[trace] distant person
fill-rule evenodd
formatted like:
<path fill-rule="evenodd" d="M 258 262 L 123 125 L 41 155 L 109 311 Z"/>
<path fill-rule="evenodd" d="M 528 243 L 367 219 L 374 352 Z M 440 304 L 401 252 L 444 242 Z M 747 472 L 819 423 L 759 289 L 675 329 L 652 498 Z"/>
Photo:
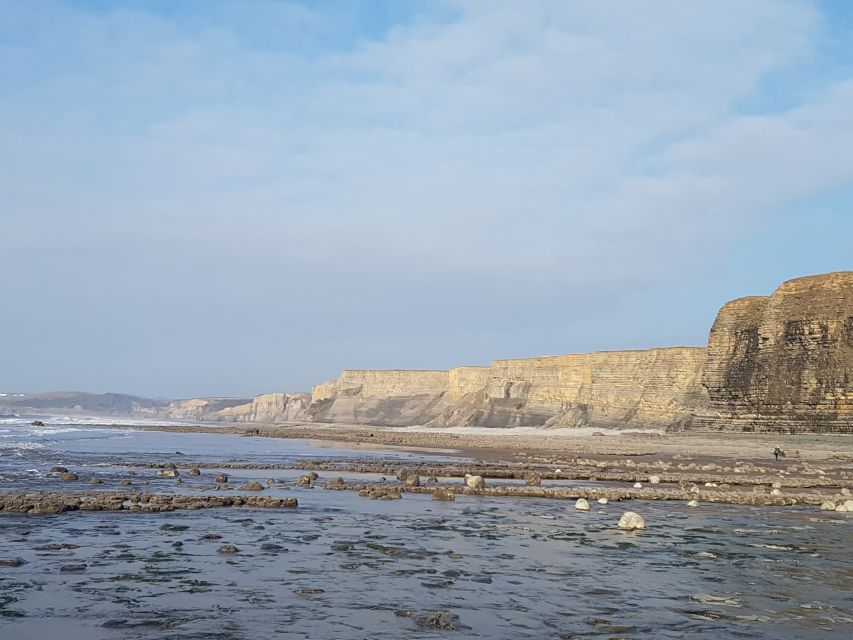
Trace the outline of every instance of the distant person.
<path fill-rule="evenodd" d="M 784 451 L 779 448 L 780 447 L 775 447 L 773 451 L 773 455 L 774 455 L 776 460 L 778 461 L 780 457 L 780 456 L 784 458 L 785 456 Z"/>

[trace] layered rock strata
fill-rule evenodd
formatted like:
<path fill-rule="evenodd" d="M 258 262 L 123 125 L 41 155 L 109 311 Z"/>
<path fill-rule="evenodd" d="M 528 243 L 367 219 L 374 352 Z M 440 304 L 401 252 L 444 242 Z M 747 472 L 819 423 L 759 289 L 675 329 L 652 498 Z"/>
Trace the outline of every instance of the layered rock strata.
<path fill-rule="evenodd" d="M 474 426 L 497 427 L 520 426 L 594 426 L 623 427 L 638 424 L 667 427 L 690 422 L 691 410 L 707 402 L 701 379 L 704 350 L 699 348 L 671 348 L 642 351 L 621 351 L 494 361 L 489 367 L 463 367 L 446 371 L 345 371 L 338 380 L 324 383 L 314 388 L 311 405 L 303 417 L 317 422 L 343 422 L 387 425 Z"/>
<path fill-rule="evenodd" d="M 719 313 L 710 333 L 703 383 L 709 394 L 708 408 L 697 416 L 697 426 L 714 429 L 799 432 L 853 432 L 853 271 L 800 278 L 785 282 L 771 296 L 742 298 L 726 304 Z"/>

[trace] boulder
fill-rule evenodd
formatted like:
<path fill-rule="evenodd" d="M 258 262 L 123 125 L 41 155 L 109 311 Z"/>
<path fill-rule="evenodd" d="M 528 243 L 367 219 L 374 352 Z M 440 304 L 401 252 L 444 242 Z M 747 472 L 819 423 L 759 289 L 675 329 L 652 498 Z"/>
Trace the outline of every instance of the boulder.
<path fill-rule="evenodd" d="M 773 488 L 770 493 L 771 495 L 776 496 L 781 496 L 782 494 L 781 490 L 777 488 Z"/>
<path fill-rule="evenodd" d="M 214 480 L 216 483 L 223 484 L 228 483 L 229 479 L 226 473 L 221 473 L 216 476 Z"/>
<path fill-rule="evenodd" d="M 221 554 L 235 554 L 239 552 L 239 550 L 236 546 L 228 544 L 229 545 L 224 545 L 220 547 L 217 551 Z"/>
<path fill-rule="evenodd" d="M 846 500 L 844 503 L 845 507 L 846 507 L 848 512 L 853 512 L 853 500 Z"/>
<path fill-rule="evenodd" d="M 102 484 L 103 481 L 99 478 L 95 477 L 92 477 L 89 482 L 89 483 L 93 485 L 97 485 Z"/>
<path fill-rule="evenodd" d="M 67 467 L 61 466 L 55 466 L 50 469 L 51 474 L 52 473 L 67 473 L 68 471 Z"/>
<path fill-rule="evenodd" d="M 297 485 L 301 487 L 311 487 L 312 479 L 310 475 L 300 475 L 297 480 Z"/>
<path fill-rule="evenodd" d="M 416 474 L 410 474 L 404 479 L 405 486 L 414 487 L 420 486 L 420 477 Z"/>
<path fill-rule="evenodd" d="M 315 480 L 319 479 L 319 476 L 317 472 L 313 471 L 312 471 L 308 474 L 307 474 L 312 481 Z"/>
<path fill-rule="evenodd" d="M 131 486 L 132 484 L 131 480 L 127 479 L 123 479 L 120 481 L 120 485 L 125 486 Z"/>
<path fill-rule="evenodd" d="M 200 470 L 197 468 L 192 468 L 188 471 L 188 475 L 193 476 L 200 476 L 201 474 Z"/>
<path fill-rule="evenodd" d="M 697 500 L 693 499 L 694 500 L 690 500 L 687 504 L 688 507 L 696 507 L 700 504 L 699 503 Z"/>
<path fill-rule="evenodd" d="M 525 474 L 524 479 L 526 484 L 530 486 L 540 486 L 542 481 L 541 475 L 534 471 L 530 471 Z"/>
<path fill-rule="evenodd" d="M 432 493 L 432 500 L 437 501 L 454 501 L 455 497 L 454 493 L 443 489 L 439 489 Z"/>
<path fill-rule="evenodd" d="M 575 509 L 583 511 L 590 511 L 590 505 L 587 500 L 583 498 L 579 498 L 575 504 Z"/>
<path fill-rule="evenodd" d="M 653 475 L 649 477 L 649 483 L 652 484 L 660 484 L 661 480 L 660 476 L 654 475 Z"/>
<path fill-rule="evenodd" d="M 483 476 L 477 475 L 465 474 L 465 483 L 468 488 L 476 490 L 481 490 L 485 488 L 485 482 Z"/>
<path fill-rule="evenodd" d="M 174 468 L 166 468 L 158 470 L 157 475 L 158 477 L 173 478 L 179 477 L 180 474 L 178 470 Z"/>
<path fill-rule="evenodd" d="M 834 511 L 836 507 L 835 502 L 830 500 L 824 500 L 820 506 L 820 510 L 825 511 Z"/>
<path fill-rule="evenodd" d="M 633 488 L 637 489 L 641 489 L 643 487 L 642 483 L 638 482 L 635 482 L 633 486 Z"/>
<path fill-rule="evenodd" d="M 238 490 L 249 491 L 263 491 L 264 489 L 263 485 L 256 481 L 254 481 L 241 485 Z"/>
<path fill-rule="evenodd" d="M 622 515 L 618 523 L 618 528 L 624 530 L 642 530 L 646 528 L 646 524 L 644 518 L 635 512 L 628 511 Z"/>
<path fill-rule="evenodd" d="M 59 478 L 63 481 L 76 481 L 79 479 L 77 474 L 73 472 L 66 472 L 60 474 Z"/>
<path fill-rule="evenodd" d="M 598 503 L 604 505 L 609 503 L 607 502 L 609 502 L 607 498 L 599 498 L 597 501 Z"/>
<path fill-rule="evenodd" d="M 837 505 L 835 509 L 836 512 L 848 512 L 848 509 L 846 505 L 847 504 L 841 504 Z"/>

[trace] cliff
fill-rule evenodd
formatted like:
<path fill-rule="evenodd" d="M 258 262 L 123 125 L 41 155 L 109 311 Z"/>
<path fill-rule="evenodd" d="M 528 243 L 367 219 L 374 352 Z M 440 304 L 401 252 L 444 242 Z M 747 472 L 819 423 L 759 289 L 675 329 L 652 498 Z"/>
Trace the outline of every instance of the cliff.
<path fill-rule="evenodd" d="M 338 380 L 324 383 L 314 388 L 310 409 L 301 417 L 313 421 L 388 425 L 475 426 L 496 427 L 519 426 L 602 426 L 623 427 L 638 424 L 667 427 L 689 423 L 692 409 L 703 404 L 707 400 L 701 382 L 704 348 L 670 348 L 641 351 L 622 351 L 495 361 L 488 367 L 462 367 L 445 371 L 345 371 Z"/>
<path fill-rule="evenodd" d="M 616 427 L 643 426 L 772 431 L 853 432 L 853 271 L 795 279 L 780 286 L 771 296 L 743 298 L 724 304 L 709 335 L 708 347 L 651 349 L 646 351 L 620 351 L 495 361 L 486 367 L 462 367 L 445 371 L 346 371 L 337 379 L 314 387 L 311 405 L 299 418 L 310 421 L 389 425 L 471 426 Z"/>
<path fill-rule="evenodd" d="M 783 283 L 771 296 L 743 298 L 726 304 L 719 313 L 710 333 L 703 383 L 709 394 L 709 406 L 696 417 L 698 426 L 714 429 L 766 431 L 853 432 L 853 272 L 840 272 L 796 279 Z"/>

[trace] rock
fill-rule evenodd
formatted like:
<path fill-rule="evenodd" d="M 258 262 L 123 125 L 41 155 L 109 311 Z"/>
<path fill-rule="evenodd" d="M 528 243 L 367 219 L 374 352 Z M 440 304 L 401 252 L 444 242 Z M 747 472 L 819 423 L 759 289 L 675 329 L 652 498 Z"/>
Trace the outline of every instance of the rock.
<path fill-rule="evenodd" d="M 89 482 L 89 484 L 93 485 L 97 485 L 102 484 L 103 481 L 99 478 L 95 477 L 92 477 Z"/>
<path fill-rule="evenodd" d="M 410 474 L 404 479 L 405 486 L 411 487 L 415 487 L 420 486 L 420 477 L 416 474 Z"/>
<path fill-rule="evenodd" d="M 853 495 L 852 493 L 851 495 L 851 490 L 848 488 L 842 488 L 841 490 L 841 494 L 846 497 Z"/>
<path fill-rule="evenodd" d="M 707 482 L 703 485 L 706 487 L 716 487 L 718 486 L 717 483 L 711 482 Z"/>
<path fill-rule="evenodd" d="M 442 489 L 437 489 L 432 495 L 432 500 L 437 501 L 455 501 L 455 496 L 452 492 Z"/>
<path fill-rule="evenodd" d="M 642 483 L 638 482 L 634 482 L 633 488 L 638 489 L 644 488 L 643 487 Z"/>
<path fill-rule="evenodd" d="M 30 423 L 32 427 L 33 426 L 37 427 L 41 427 L 45 426 L 43 421 L 39 420 L 35 420 Z"/>
<path fill-rule="evenodd" d="M 216 475 L 213 481 L 219 484 L 224 484 L 228 483 L 229 479 L 227 474 L 223 473 L 219 473 L 221 474 Z"/>
<path fill-rule="evenodd" d="M 583 498 L 579 498 L 575 504 L 575 509 L 583 511 L 590 511 L 590 505 L 587 500 Z"/>
<path fill-rule="evenodd" d="M 189 477 L 190 476 L 200 476 L 201 474 L 200 470 L 197 468 L 191 468 L 188 472 Z"/>
<path fill-rule="evenodd" d="M 221 554 L 234 554 L 239 553 L 239 549 L 233 545 L 229 544 L 227 545 L 223 545 L 216 551 Z"/>
<path fill-rule="evenodd" d="M 180 479 L 182 478 L 177 478 L 174 484 L 176 485 L 180 485 L 184 482 Z"/>
<path fill-rule="evenodd" d="M 782 487 L 782 485 L 780 481 L 777 481 L 772 483 L 772 489 L 781 489 Z"/>
<path fill-rule="evenodd" d="M 607 498 L 600 498 L 596 501 L 600 504 L 605 505 L 609 502 Z"/>
<path fill-rule="evenodd" d="M 694 500 L 690 500 L 687 504 L 688 507 L 696 507 L 700 504 L 699 503 L 697 500 L 693 499 Z"/>
<path fill-rule="evenodd" d="M 85 572 L 87 568 L 87 564 L 83 563 L 77 563 L 71 564 L 61 565 L 59 571 L 63 573 L 76 573 Z"/>
<path fill-rule="evenodd" d="M 254 481 L 241 485 L 238 490 L 247 491 L 263 491 L 264 489 L 263 485 L 256 481 Z"/>
<path fill-rule="evenodd" d="M 8 567 L 10 568 L 19 567 L 26 563 L 22 558 L 0 558 L 0 567 Z"/>
<path fill-rule="evenodd" d="M 438 482 L 438 477 L 432 474 L 428 476 L 427 481 L 428 484 L 437 484 Z"/>
<path fill-rule="evenodd" d="M 175 464 L 170 462 L 168 463 L 164 463 L 162 466 L 163 469 L 175 469 L 177 468 Z"/>
<path fill-rule="evenodd" d="M 542 478 L 536 471 L 530 471 L 525 474 L 524 479 L 526 484 L 530 486 L 540 486 L 542 482 Z"/>
<path fill-rule="evenodd" d="M 781 496 L 782 494 L 781 490 L 777 488 L 775 488 L 771 490 L 770 494 L 774 496 Z"/>
<path fill-rule="evenodd" d="M 127 479 L 123 479 L 120 481 L 120 485 L 125 486 L 131 486 L 132 484 L 131 480 Z"/>
<path fill-rule="evenodd" d="M 442 611 L 427 612 L 415 618 L 415 621 L 418 627 L 425 629 L 455 630 L 455 623 L 458 617 L 450 612 Z"/>
<path fill-rule="evenodd" d="M 853 500 L 845 500 L 844 505 L 847 509 L 848 512 L 853 512 Z"/>
<path fill-rule="evenodd" d="M 654 475 L 653 475 L 649 477 L 649 483 L 652 484 L 660 484 L 661 480 L 660 476 Z"/>
<path fill-rule="evenodd" d="M 50 473 L 67 473 L 68 471 L 67 467 L 61 466 L 55 466 L 50 469 Z"/>
<path fill-rule="evenodd" d="M 468 488 L 476 490 L 481 490 L 485 488 L 485 482 L 483 476 L 477 475 L 465 474 L 465 483 Z"/>
<path fill-rule="evenodd" d="M 173 478 L 177 478 L 180 474 L 178 470 L 173 468 L 166 468 L 158 470 L 157 475 L 158 477 Z"/>
<path fill-rule="evenodd" d="M 63 481 L 76 481 L 79 479 L 77 474 L 73 472 L 66 472 L 60 474 L 59 479 Z"/>
<path fill-rule="evenodd" d="M 820 506 L 820 510 L 825 511 L 834 511 L 836 507 L 835 502 L 830 500 L 824 500 Z"/>
<path fill-rule="evenodd" d="M 835 511 L 838 512 L 847 512 L 848 510 L 846 504 L 840 504 L 836 506 Z"/>
<path fill-rule="evenodd" d="M 317 472 L 313 471 L 312 471 L 308 474 L 307 474 L 309 478 L 313 481 L 319 479 L 319 476 Z"/>
<path fill-rule="evenodd" d="M 628 511 L 622 515 L 618 523 L 618 528 L 624 530 L 642 530 L 646 528 L 646 523 L 642 516 L 634 512 Z"/>

